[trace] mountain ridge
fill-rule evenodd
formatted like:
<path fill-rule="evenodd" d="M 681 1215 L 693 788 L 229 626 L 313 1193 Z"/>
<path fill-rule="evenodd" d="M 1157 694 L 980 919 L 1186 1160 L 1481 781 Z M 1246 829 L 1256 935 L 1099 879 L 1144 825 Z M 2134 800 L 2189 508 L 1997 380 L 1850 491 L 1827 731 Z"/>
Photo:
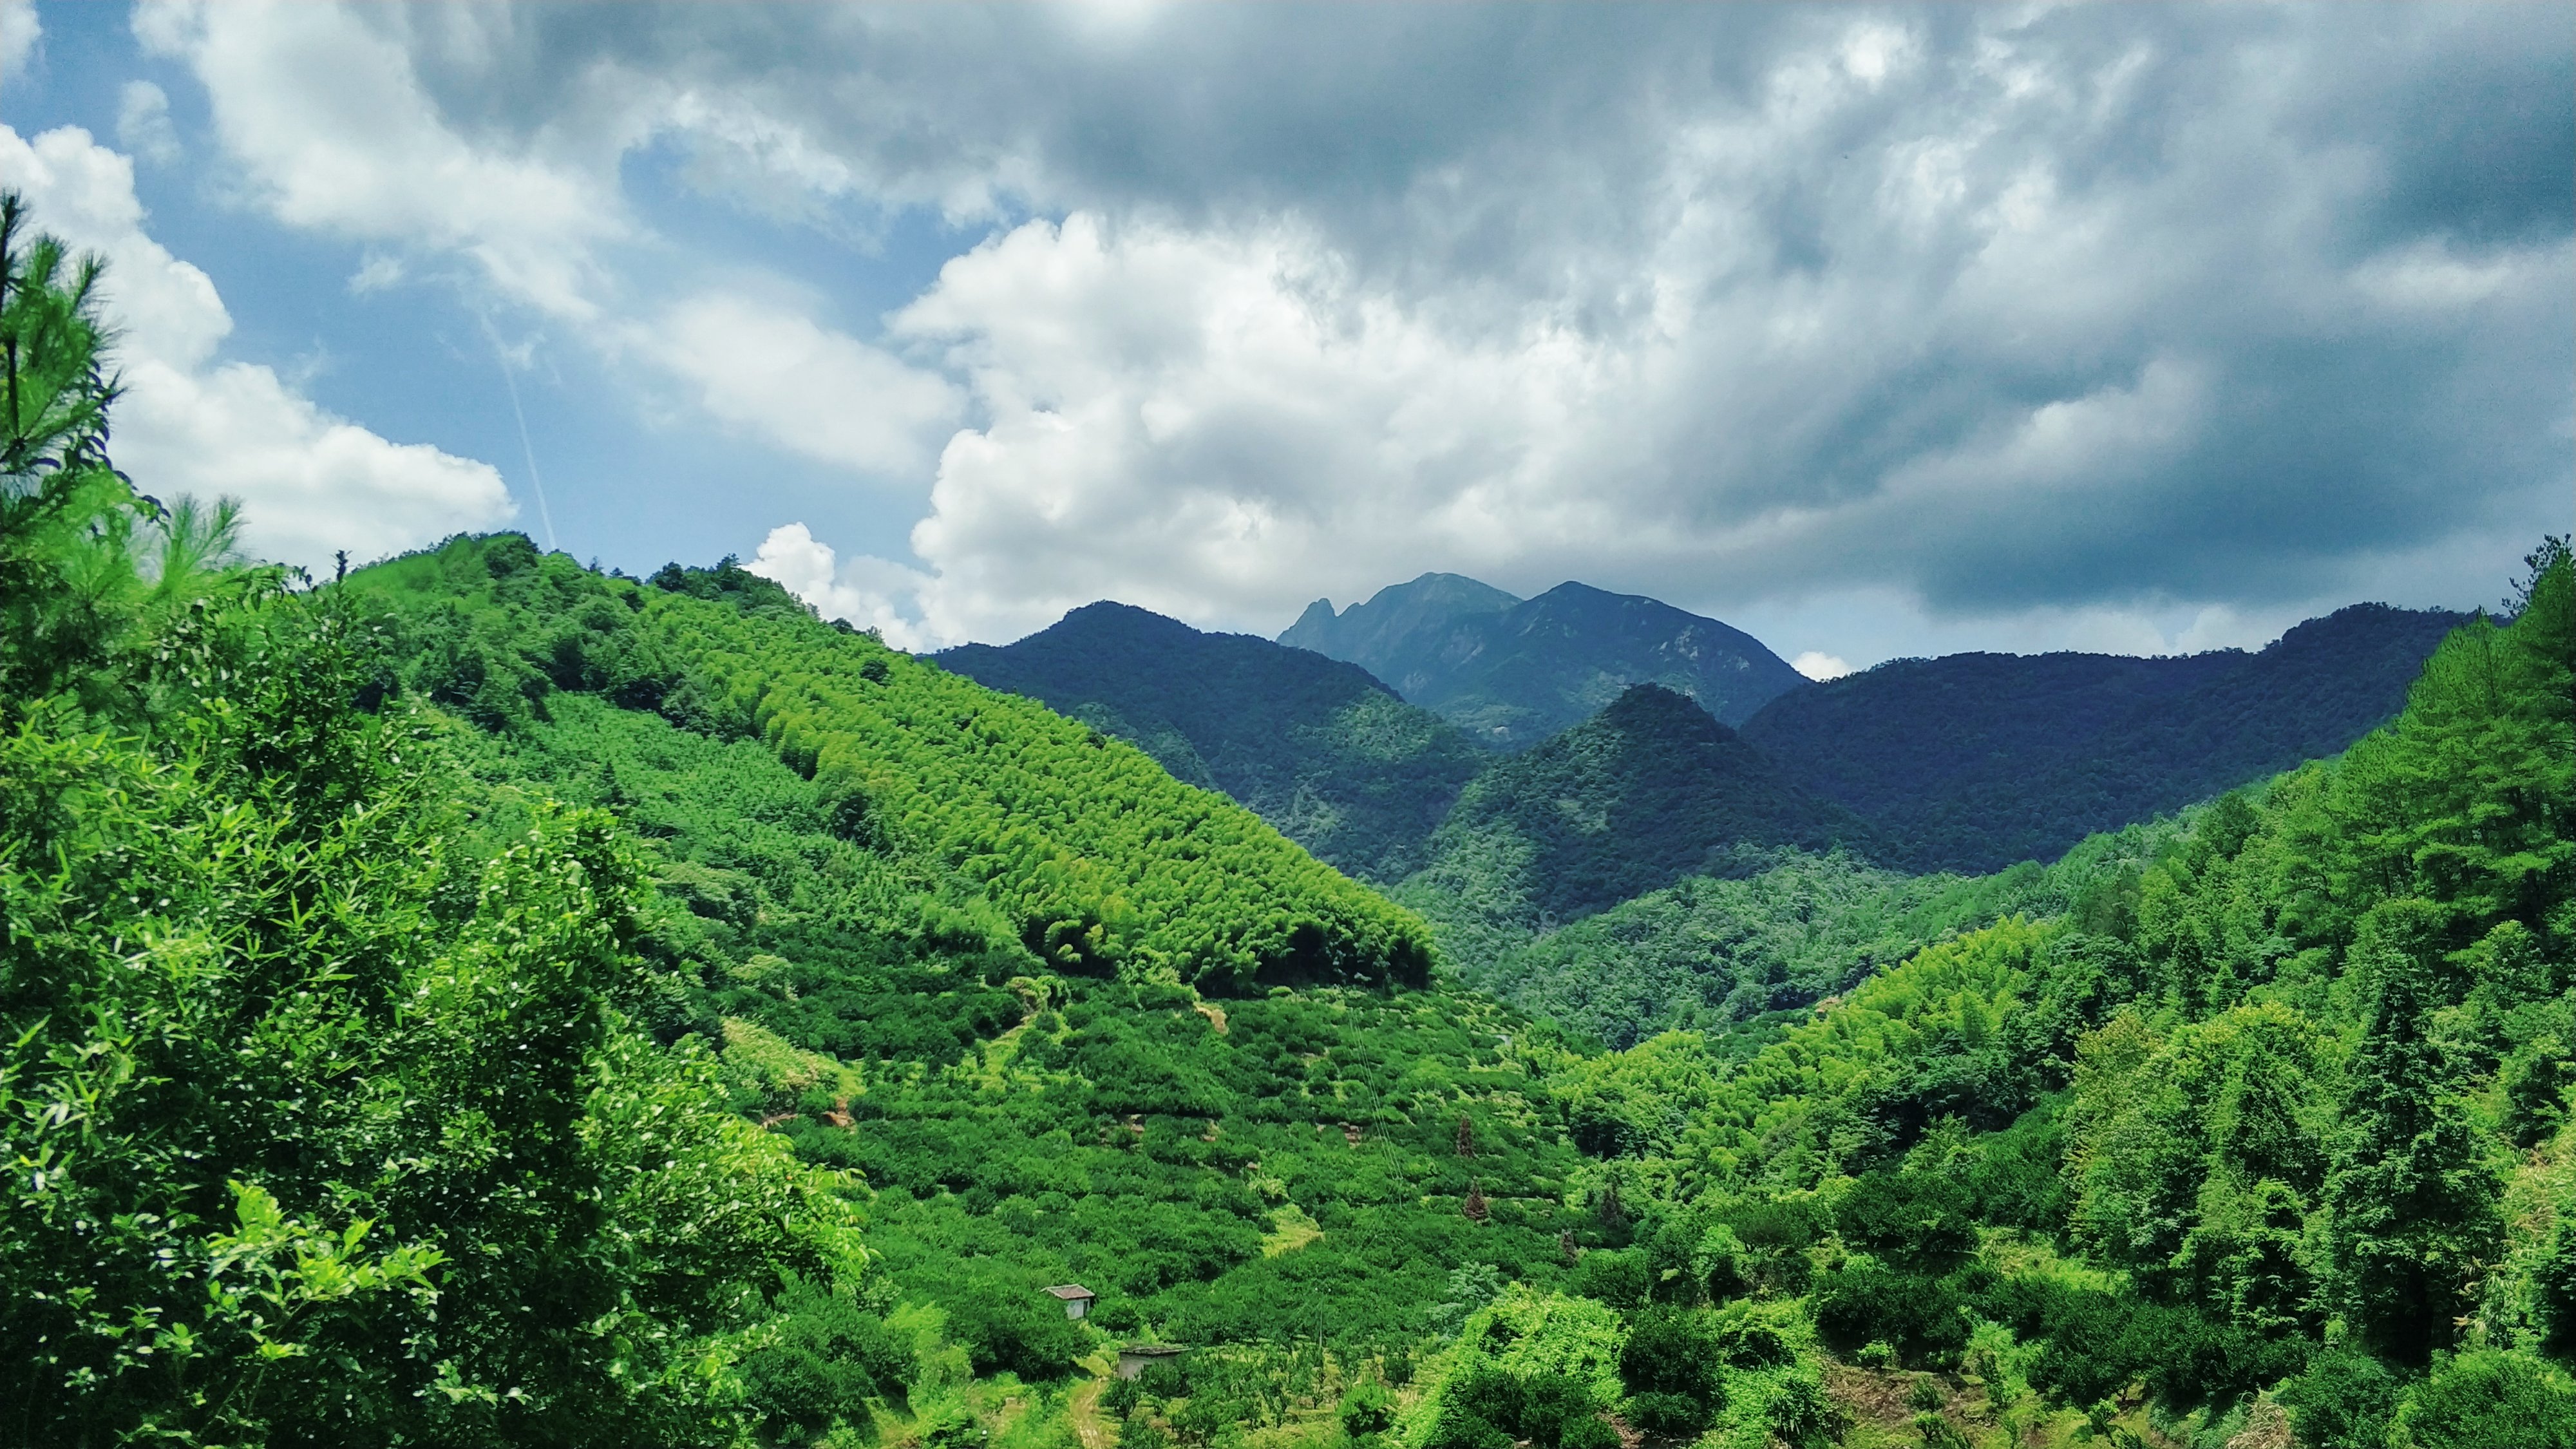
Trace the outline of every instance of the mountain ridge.
<path fill-rule="evenodd" d="M 1809 683 L 1757 639 L 1731 626 L 1642 595 L 1620 594 L 1571 580 L 1525 601 L 1459 575 L 1426 574 L 1407 584 L 1390 586 L 1336 617 L 1320 599 L 1278 641 L 1361 664 L 1410 702 L 1442 714 L 1485 744 L 1508 750 L 1527 748 L 1598 713 L 1631 684 L 1653 683 L 1693 698 L 1723 724 L 1739 725 L 1772 699 Z"/>
<path fill-rule="evenodd" d="M 1894 863 L 1918 870 L 1992 871 L 2023 859 L 2049 859 L 2091 834 L 2153 817 L 2341 750 L 2396 714 L 2424 660 L 2465 615 L 2358 603 L 2295 626 L 2260 652 L 2225 650 L 2152 658 L 2067 652 L 2038 655 L 1975 653 L 1894 661 L 1773 701 L 1744 725 L 1745 736 L 1805 788 L 1857 811 L 1887 832 Z"/>
<path fill-rule="evenodd" d="M 1784 847 L 1821 851 L 1842 847 L 1875 850 L 1875 834 L 1861 818 L 1786 781 L 1771 762 L 1691 699 L 1657 685 L 1638 683 L 1597 716 L 1530 750 L 1500 759 L 1468 786 L 1430 843 L 1431 863 L 1394 894 L 1433 921 L 1447 951 L 1471 968 L 1501 946 L 1587 916 L 1690 875 L 1731 868 L 1736 858 Z"/>
<path fill-rule="evenodd" d="M 1104 601 L 1071 611 L 1054 625 L 1006 646 L 964 645 L 931 656 L 941 666 L 992 688 L 1025 696 L 1141 748 L 1182 781 L 1226 793 L 1329 863 L 1360 876 L 1392 882 L 1419 867 L 1419 847 L 1489 754 L 1441 717 L 1407 703 L 1362 667 L 1249 635 L 1208 633 L 1136 606 Z"/>

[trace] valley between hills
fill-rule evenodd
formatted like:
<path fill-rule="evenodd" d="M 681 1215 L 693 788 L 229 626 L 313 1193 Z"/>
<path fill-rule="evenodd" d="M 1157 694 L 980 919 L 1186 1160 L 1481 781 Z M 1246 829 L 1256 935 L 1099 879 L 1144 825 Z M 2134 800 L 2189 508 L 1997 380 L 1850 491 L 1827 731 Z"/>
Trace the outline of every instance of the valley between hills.
<path fill-rule="evenodd" d="M 0 1443 L 81 1445 L 1345 1446 L 1421 1449 L 2516 1446 L 2576 1443 L 2576 581 L 2563 540 L 2544 541 L 2500 609 L 2466 616 L 2355 604 L 2254 653 L 1909 659 L 1818 685 L 1718 620 L 1572 583 L 1530 599 L 1435 574 L 1259 640 L 1102 602 L 1018 643 L 913 657 L 727 560 L 629 578 L 503 533 L 459 537 L 324 581 L 237 558 L 227 509 L 152 500 L 110 466 L 104 338 L 60 252 L 11 244 L 8 489 L 0 504 L 0 1133 Z"/>

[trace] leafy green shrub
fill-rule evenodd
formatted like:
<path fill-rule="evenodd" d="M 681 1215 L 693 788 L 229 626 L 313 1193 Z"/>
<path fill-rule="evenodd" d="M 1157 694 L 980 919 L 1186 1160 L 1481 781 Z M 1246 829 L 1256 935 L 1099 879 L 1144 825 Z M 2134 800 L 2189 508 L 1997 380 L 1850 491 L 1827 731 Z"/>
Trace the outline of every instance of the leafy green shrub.
<path fill-rule="evenodd" d="M 2564 1370 L 2522 1353 L 2490 1349 L 2465 1352 L 2438 1364 L 2429 1378 L 2407 1393 L 2394 1418 L 2393 1439 L 2409 1449 L 2576 1449 L 2576 1385 Z"/>
<path fill-rule="evenodd" d="M 1644 1254 L 1633 1250 L 1595 1250 L 1582 1254 L 1570 1276 L 1569 1291 L 1624 1311 L 1634 1311 L 1645 1303 L 1649 1279 Z"/>
<path fill-rule="evenodd" d="M 1712 1410 L 1703 1399 L 1685 1394 L 1646 1392 L 1631 1395 L 1624 1405 L 1625 1418 L 1634 1426 L 1652 1433 L 1677 1436 L 1697 1434 L 1709 1425 Z"/>
<path fill-rule="evenodd" d="M 1432 1413 L 1416 1442 L 1416 1449 L 1514 1449 L 1514 1436 L 1491 1422 L 1461 1402 L 1442 1402 Z"/>
<path fill-rule="evenodd" d="M 1556 1440 L 1556 1449 L 1618 1449 L 1624 1442 L 1615 1428 L 1599 1416 L 1588 1415 L 1568 1421 L 1563 1427 Z"/>
<path fill-rule="evenodd" d="M 1031 1383 L 1058 1379 L 1070 1370 L 1073 1360 L 1090 1349 L 1090 1337 L 1079 1324 L 1067 1319 L 1058 1301 L 1037 1292 L 1037 1280 L 995 1273 L 978 1275 L 956 1284 L 944 1298 L 951 1338 L 966 1348 L 977 1373 L 1010 1372 Z"/>
<path fill-rule="evenodd" d="M 1362 1379 L 1348 1390 L 1339 1402 L 1336 1415 L 1345 1433 L 1353 1437 L 1384 1432 L 1394 1425 L 1396 1418 L 1396 1401 L 1385 1385 L 1374 1379 Z"/>
<path fill-rule="evenodd" d="M 1850 1353 L 1871 1342 L 1884 1342 L 1893 1349 L 1899 1361 L 1909 1365 L 1930 1365 L 1951 1362 L 1967 1343 L 1968 1331 L 1960 1297 L 1939 1281 L 1874 1264 L 1858 1263 L 1822 1275 L 1811 1298 L 1819 1334 L 1839 1352 Z"/>
<path fill-rule="evenodd" d="M 1688 1398 L 1701 1406 L 1701 1419 L 1705 1422 L 1705 1407 L 1718 1393 L 1719 1350 L 1703 1315 L 1659 1307 L 1646 1310 L 1634 1322 L 1619 1357 L 1619 1377 L 1632 1398 L 1641 1395 Z"/>
<path fill-rule="evenodd" d="M 775 1302 L 780 1318 L 768 1343 L 744 1356 L 741 1371 L 752 1406 L 761 1416 L 761 1431 L 773 1442 L 809 1442 L 827 1430 L 836 1418 L 865 1423 L 864 1403 L 871 1398 L 900 1398 L 914 1363 L 908 1348 L 846 1288 L 835 1292 L 793 1279 Z"/>
<path fill-rule="evenodd" d="M 1876 1171 L 1858 1178 L 1837 1207 L 1837 1220 L 1846 1239 L 1900 1269 L 1923 1276 L 1940 1277 L 1957 1267 L 1976 1251 L 1978 1241 L 1967 1187 L 1950 1173 L 1925 1171 Z"/>

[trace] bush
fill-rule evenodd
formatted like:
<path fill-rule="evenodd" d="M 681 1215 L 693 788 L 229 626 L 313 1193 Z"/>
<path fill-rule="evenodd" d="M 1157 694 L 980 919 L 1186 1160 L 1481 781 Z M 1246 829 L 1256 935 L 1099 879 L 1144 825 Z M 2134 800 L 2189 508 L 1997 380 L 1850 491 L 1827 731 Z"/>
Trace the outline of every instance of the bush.
<path fill-rule="evenodd" d="M 1632 1395 L 1625 1405 L 1625 1417 L 1634 1427 L 1653 1433 L 1672 1435 L 1697 1434 L 1708 1426 L 1711 1416 L 1707 1404 L 1690 1396 L 1672 1393 L 1649 1392 Z"/>
<path fill-rule="evenodd" d="M 1352 1387 L 1344 1396 L 1338 1408 L 1338 1418 L 1345 1432 L 1354 1438 L 1367 1434 L 1383 1432 L 1392 1426 L 1396 1417 L 1396 1402 L 1383 1384 L 1364 1379 Z"/>
<path fill-rule="evenodd" d="M 1821 1278 L 1812 1299 L 1819 1334 L 1839 1352 L 1851 1353 L 1874 1341 L 1889 1345 L 1900 1362 L 1917 1367 L 1954 1360 L 1967 1344 L 1968 1328 L 1959 1297 L 1941 1282 L 1865 1262 L 1838 1270 Z"/>
<path fill-rule="evenodd" d="M 1514 1437 L 1463 1405 L 1453 1401 L 1442 1404 L 1435 1413 L 1420 1442 L 1420 1449 L 1513 1449 Z"/>
<path fill-rule="evenodd" d="M 1606 1421 L 1596 1416 L 1587 1416 L 1567 1423 L 1557 1440 L 1557 1449 L 1619 1449 L 1623 1442 L 1616 1430 Z"/>
<path fill-rule="evenodd" d="M 1704 1406 L 1717 1391 L 1718 1349 L 1699 1314 L 1655 1308 L 1640 1315 L 1619 1355 L 1619 1378 L 1631 1396 L 1686 1397 Z"/>
<path fill-rule="evenodd" d="M 2398 1380 L 2375 1359 L 2346 1348 L 2330 1348 L 2314 1356 L 2306 1371 L 2284 1388 L 2280 1399 L 2288 1409 L 2302 1444 L 2317 1449 L 2380 1449 L 2397 1400 Z"/>
<path fill-rule="evenodd" d="M 2395 1418 L 2395 1441 L 2412 1449 L 2576 1449 L 2576 1385 L 2561 1371 L 2525 1354 L 2496 1350 L 2466 1352 L 2437 1365 L 2431 1377 L 2410 1392 Z"/>
<path fill-rule="evenodd" d="M 1089 1349 L 1090 1339 L 1080 1326 L 1065 1317 L 1057 1303 L 1018 1283 L 989 1280 L 972 1285 L 955 1299 L 942 1304 L 948 1309 L 950 1335 L 967 1350 L 976 1373 L 1011 1372 L 1031 1382 L 1055 1379 L 1066 1373 L 1074 1359 Z"/>
<path fill-rule="evenodd" d="M 1839 1436 L 1843 1420 L 1821 1383 L 1810 1372 L 1800 1371 L 1784 1376 L 1776 1383 L 1766 1408 L 1766 1421 L 1772 1433 L 1786 1443 L 1799 1446 L 1828 1442 Z"/>
<path fill-rule="evenodd" d="M 854 1293 L 825 1291 L 795 1280 L 778 1299 L 785 1318 L 773 1343 L 746 1356 L 741 1368 L 752 1405 L 761 1413 L 761 1432 L 773 1441 L 809 1441 L 826 1431 L 835 1418 L 864 1421 L 864 1402 L 871 1397 L 895 1397 L 902 1392 L 904 1375 L 912 1366 L 911 1356 L 882 1320 L 858 1305 Z"/>
<path fill-rule="evenodd" d="M 1946 1274 L 1975 1254 L 1979 1243 L 1967 1188 L 1947 1173 L 1879 1171 L 1865 1175 L 1856 1182 L 1839 1205 L 1836 1218 L 1846 1239 L 1898 1268 L 1932 1276 Z"/>
<path fill-rule="evenodd" d="M 1578 1261 L 1570 1278 L 1569 1291 L 1624 1311 L 1635 1311 L 1647 1298 L 1648 1276 L 1644 1255 L 1635 1250 L 1621 1251 L 1596 1250 L 1584 1254 Z"/>

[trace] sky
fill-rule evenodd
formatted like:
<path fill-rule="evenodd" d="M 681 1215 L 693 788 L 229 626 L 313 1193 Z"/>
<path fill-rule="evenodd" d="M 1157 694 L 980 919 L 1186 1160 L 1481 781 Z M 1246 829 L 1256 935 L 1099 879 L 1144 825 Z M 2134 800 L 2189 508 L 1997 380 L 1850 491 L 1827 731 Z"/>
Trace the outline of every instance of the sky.
<path fill-rule="evenodd" d="M 1783 6 L 1014 5 L 1006 6 L 0 3 L 0 174 L 45 228 L 106 257 L 125 382 L 113 453 L 147 492 L 241 497 L 256 552 L 321 570 L 502 526 L 629 573 L 731 554 L 904 648 L 1014 639 L 1104 597 L 1214 628 L 1274 635 L 1319 595 L 1345 606 L 1428 570 L 1463 573 L 1527 596 L 1571 578 L 1724 618 L 1813 673 L 1969 649 L 2160 653 L 2252 646 L 2346 603 L 2492 607 L 2540 536 L 2576 527 L 2576 27 L 2556 4 Z"/>

